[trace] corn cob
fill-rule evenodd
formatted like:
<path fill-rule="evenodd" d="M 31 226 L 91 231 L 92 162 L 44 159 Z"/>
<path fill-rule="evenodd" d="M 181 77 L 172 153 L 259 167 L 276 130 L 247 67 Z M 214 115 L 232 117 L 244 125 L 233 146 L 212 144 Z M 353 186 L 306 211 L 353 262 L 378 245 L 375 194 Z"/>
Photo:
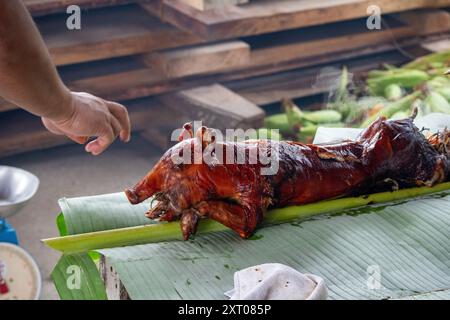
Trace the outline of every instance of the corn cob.
<path fill-rule="evenodd" d="M 284 108 L 288 117 L 288 122 L 292 125 L 299 124 L 304 126 L 307 122 L 316 123 L 314 124 L 329 123 L 340 122 L 342 118 L 342 114 L 337 111 L 333 110 L 320 110 L 308 112 L 303 111 L 294 103 L 290 100 L 285 100 L 283 103 Z"/>
<path fill-rule="evenodd" d="M 390 75 L 394 74 L 388 70 L 372 70 L 368 72 L 367 78 L 369 79 L 373 79 Z"/>
<path fill-rule="evenodd" d="M 428 55 L 417 59 L 403 66 L 402 68 L 407 69 L 428 70 L 433 64 L 440 63 L 444 65 L 446 65 L 450 64 L 450 51 L 445 51 L 447 52 L 442 52 Z"/>
<path fill-rule="evenodd" d="M 366 78 L 370 79 L 382 77 L 387 76 L 391 76 L 396 74 L 400 74 L 405 72 L 405 70 L 401 68 L 398 68 L 394 66 L 385 64 L 385 70 L 372 70 L 368 72 L 368 77 Z"/>
<path fill-rule="evenodd" d="M 405 111 L 399 111 L 395 113 L 388 119 L 394 120 L 405 119 L 409 117 L 410 115 L 410 113 Z"/>
<path fill-rule="evenodd" d="M 347 87 L 348 85 L 349 79 L 348 70 L 346 66 L 345 65 L 342 69 L 339 85 L 336 91 L 336 96 L 335 101 L 343 101 L 347 99 L 348 95 Z"/>
<path fill-rule="evenodd" d="M 426 115 L 431 112 L 428 104 L 423 100 L 419 98 L 420 99 L 417 99 L 412 103 L 411 108 L 412 110 L 417 109 L 417 114 L 416 118 L 420 118 Z"/>
<path fill-rule="evenodd" d="M 377 113 L 369 117 L 362 123 L 361 127 L 364 128 L 371 124 L 375 120 L 379 117 L 382 116 L 389 118 L 396 113 L 400 111 L 406 111 L 410 109 L 411 105 L 416 99 L 420 97 L 422 93 L 420 91 L 416 91 L 396 101 L 389 104 L 383 108 Z"/>
<path fill-rule="evenodd" d="M 425 72 L 417 70 L 403 70 L 405 71 L 395 73 L 391 75 L 378 77 L 373 79 L 368 79 L 367 82 L 369 90 L 372 95 L 383 95 L 385 92 L 385 88 L 391 84 L 396 84 L 404 88 L 411 88 L 429 79 L 429 75 Z"/>
<path fill-rule="evenodd" d="M 290 134 L 292 130 L 291 129 L 288 123 L 287 117 L 285 113 L 279 113 L 281 114 L 276 114 L 269 116 L 266 117 L 264 121 L 264 126 L 269 129 L 277 129 L 283 134 Z"/>
<path fill-rule="evenodd" d="M 385 95 L 384 95 L 387 99 L 391 101 L 395 101 L 399 99 L 403 96 L 403 91 L 401 87 L 397 84 L 394 83 L 387 86 L 384 91 Z"/>
<path fill-rule="evenodd" d="M 308 113 L 304 113 L 300 116 L 302 117 L 306 120 L 313 123 L 319 124 L 340 122 L 342 118 L 342 115 L 338 112 L 334 110 L 317 110 L 319 111 L 315 111 Z"/>
<path fill-rule="evenodd" d="M 439 88 L 435 91 L 437 92 L 443 96 L 443 97 L 447 99 L 446 100 L 450 102 L 450 86 L 446 87 Z"/>
<path fill-rule="evenodd" d="M 450 104 L 442 95 L 435 91 L 431 91 L 428 95 L 426 99 L 427 102 L 430 106 L 432 112 L 436 112 L 450 114 Z"/>
<path fill-rule="evenodd" d="M 435 89 L 445 87 L 450 87 L 450 80 L 443 76 L 437 76 L 426 82 L 428 88 L 433 89 Z"/>
<path fill-rule="evenodd" d="M 301 112 L 298 107 L 292 100 L 288 99 L 284 99 L 282 102 L 282 105 L 287 117 L 287 121 L 289 126 L 294 133 L 298 132 L 299 128 L 303 125 L 302 120 L 300 116 Z"/>
<path fill-rule="evenodd" d="M 379 96 L 363 96 L 365 97 L 361 97 L 358 101 L 358 106 L 363 109 L 366 110 L 368 110 L 372 108 L 376 105 L 381 104 L 387 104 L 387 100 L 383 97 Z"/>

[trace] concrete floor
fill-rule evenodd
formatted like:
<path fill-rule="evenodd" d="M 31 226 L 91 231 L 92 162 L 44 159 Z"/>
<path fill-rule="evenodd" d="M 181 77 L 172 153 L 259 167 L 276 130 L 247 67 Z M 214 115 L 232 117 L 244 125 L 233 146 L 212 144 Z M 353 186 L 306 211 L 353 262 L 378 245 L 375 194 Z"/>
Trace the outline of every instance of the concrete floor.
<path fill-rule="evenodd" d="M 55 219 L 60 210 L 56 201 L 62 197 L 72 197 L 101 194 L 121 191 L 126 187 L 134 185 L 151 167 L 159 158 L 162 152 L 152 146 L 141 138 L 136 135 L 128 145 L 117 142 L 102 155 L 95 157 L 85 152 L 82 146 L 72 145 L 14 156 L 0 159 L 0 164 L 20 167 L 37 175 L 41 182 L 40 187 L 36 195 L 26 207 L 17 215 L 8 220 L 17 230 L 21 244 L 35 259 L 40 267 L 43 280 L 42 299 L 59 299 L 57 294 L 49 275 L 61 254 L 49 249 L 41 243 L 40 239 L 59 236 L 55 225 Z"/>

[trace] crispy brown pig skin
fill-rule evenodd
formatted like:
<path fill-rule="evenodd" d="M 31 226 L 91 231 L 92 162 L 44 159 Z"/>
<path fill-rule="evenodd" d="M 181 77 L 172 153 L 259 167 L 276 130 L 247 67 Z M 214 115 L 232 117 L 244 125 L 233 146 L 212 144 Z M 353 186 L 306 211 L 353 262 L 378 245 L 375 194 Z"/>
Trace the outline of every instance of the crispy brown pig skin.
<path fill-rule="evenodd" d="M 264 214 L 270 208 L 310 203 L 321 200 L 373 191 L 381 185 L 392 187 L 430 186 L 448 179 L 449 163 L 445 147 L 442 147 L 442 139 L 426 139 L 410 118 L 401 120 L 387 120 L 381 117 L 365 130 L 357 140 L 327 145 L 302 144 L 288 141 L 253 140 L 244 142 L 215 142 L 204 138 L 209 129 L 202 127 L 194 138 L 191 126 L 185 125 L 186 134 L 179 143 L 166 152 L 155 166 L 134 188 L 125 191 L 129 201 L 135 205 L 154 195 L 159 204 L 146 213 L 149 218 L 157 218 L 165 222 L 180 219 L 184 239 L 195 233 L 199 218 L 209 217 L 236 231 L 243 238 L 248 238 L 262 220 Z M 180 155 L 187 148 L 191 149 L 193 155 L 196 147 L 204 151 L 209 144 L 214 142 L 215 150 L 221 147 L 224 154 L 230 149 L 236 159 L 238 151 L 247 153 L 261 148 L 278 153 L 279 168 L 275 175 L 261 175 L 261 168 L 265 167 L 259 161 L 253 165 L 246 161 L 244 164 L 174 164 L 173 155 Z"/>

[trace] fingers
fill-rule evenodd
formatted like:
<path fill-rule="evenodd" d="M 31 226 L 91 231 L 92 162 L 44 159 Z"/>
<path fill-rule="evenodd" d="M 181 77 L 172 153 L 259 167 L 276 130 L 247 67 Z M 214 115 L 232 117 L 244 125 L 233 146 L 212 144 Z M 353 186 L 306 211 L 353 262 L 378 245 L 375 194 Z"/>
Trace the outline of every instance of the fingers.
<path fill-rule="evenodd" d="M 98 155 L 108 148 L 115 139 L 116 135 L 114 134 L 112 126 L 105 129 L 105 132 L 100 135 L 94 140 L 88 143 L 85 148 L 86 151 L 91 153 L 94 155 Z"/>
<path fill-rule="evenodd" d="M 91 153 L 94 155 L 98 155 L 104 151 L 110 146 L 117 136 L 121 135 L 124 130 L 128 130 L 125 137 L 125 139 L 120 138 L 124 141 L 129 141 L 130 129 L 130 125 L 127 112 L 124 106 L 114 103 L 108 103 L 108 110 L 112 113 L 108 118 L 108 122 L 104 124 L 105 127 L 100 133 L 96 139 L 88 143 L 85 148 L 86 151 Z M 123 122 L 128 126 L 124 129 L 123 125 L 117 117 L 120 116 Z"/>
<path fill-rule="evenodd" d="M 68 121 L 59 122 L 54 120 L 43 118 L 42 120 L 44 125 L 50 132 L 60 135 L 65 135 L 72 140 L 81 144 L 85 144 L 89 137 L 98 137 L 86 145 L 85 150 L 95 155 L 100 154 L 119 136 L 122 141 L 127 142 L 130 140 L 131 128 L 129 116 L 126 108 L 120 104 L 113 102 L 107 101 L 89 94 L 72 92 L 73 104 L 75 111 Z"/>
<path fill-rule="evenodd" d="M 121 140 L 127 143 L 130 139 L 131 130 L 131 126 L 128 112 L 126 108 L 122 105 L 114 102 L 110 102 L 109 104 L 108 102 L 108 107 L 111 113 L 118 121 L 121 129 L 119 135 Z"/>
<path fill-rule="evenodd" d="M 121 130 L 121 126 L 119 122 L 114 116 L 110 116 L 110 122 L 111 128 L 113 132 L 114 138 L 116 138 L 120 133 L 122 129 Z"/>

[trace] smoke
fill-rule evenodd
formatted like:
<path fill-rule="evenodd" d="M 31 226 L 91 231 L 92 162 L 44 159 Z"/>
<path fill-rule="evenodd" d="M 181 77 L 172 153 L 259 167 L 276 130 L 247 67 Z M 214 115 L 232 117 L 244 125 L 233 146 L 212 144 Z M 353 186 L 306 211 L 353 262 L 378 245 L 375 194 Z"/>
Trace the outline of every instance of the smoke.
<path fill-rule="evenodd" d="M 341 84 L 342 70 L 338 68 L 329 66 L 323 68 L 319 71 L 317 75 L 314 83 L 312 84 L 312 88 L 324 92 L 324 104 L 327 105 L 336 99 L 336 94 Z M 354 77 L 352 72 L 348 72 L 347 85 L 347 89 L 352 89 L 355 87 L 353 81 Z"/>

